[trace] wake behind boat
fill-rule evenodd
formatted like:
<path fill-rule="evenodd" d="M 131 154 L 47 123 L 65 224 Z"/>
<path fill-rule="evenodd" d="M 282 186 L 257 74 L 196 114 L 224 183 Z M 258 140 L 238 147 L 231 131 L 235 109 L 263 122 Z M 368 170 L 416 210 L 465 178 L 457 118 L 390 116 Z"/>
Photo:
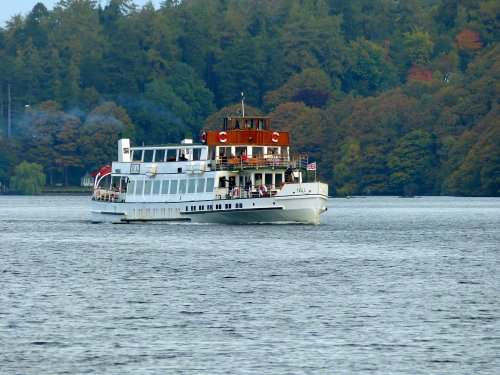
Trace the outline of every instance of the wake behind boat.
<path fill-rule="evenodd" d="M 125 138 L 118 141 L 118 160 L 100 170 L 96 177 L 92 199 L 92 223 L 105 222 L 120 223 L 166 221 L 189 221 L 203 223 L 243 224 L 256 223 L 319 223 L 319 215 L 325 211 L 329 187 L 324 183 L 316 181 L 316 163 L 310 163 L 306 156 L 291 156 L 289 146 L 290 136 L 288 132 L 271 131 L 271 119 L 267 117 L 248 117 L 242 116 L 224 118 L 222 129 L 203 133 L 199 144 L 194 144 L 192 139 L 186 139 L 177 145 L 142 147 L 130 147 L 130 140 Z"/>

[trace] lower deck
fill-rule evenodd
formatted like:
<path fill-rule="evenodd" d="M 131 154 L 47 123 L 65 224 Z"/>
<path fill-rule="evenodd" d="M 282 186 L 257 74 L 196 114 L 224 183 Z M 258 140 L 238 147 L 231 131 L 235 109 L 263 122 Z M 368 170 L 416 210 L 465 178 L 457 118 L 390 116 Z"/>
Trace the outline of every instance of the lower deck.
<path fill-rule="evenodd" d="M 273 195 L 242 198 L 231 196 L 222 199 L 173 202 L 132 202 L 128 203 L 96 200 L 92 201 L 92 222 L 101 222 L 124 223 L 151 221 L 181 221 L 231 223 L 276 222 L 285 221 L 312 223 L 318 223 L 320 214 L 326 210 L 327 192 L 326 185 L 319 183 L 299 184 L 293 191 L 291 185 L 287 190 L 289 194 L 281 194 Z"/>

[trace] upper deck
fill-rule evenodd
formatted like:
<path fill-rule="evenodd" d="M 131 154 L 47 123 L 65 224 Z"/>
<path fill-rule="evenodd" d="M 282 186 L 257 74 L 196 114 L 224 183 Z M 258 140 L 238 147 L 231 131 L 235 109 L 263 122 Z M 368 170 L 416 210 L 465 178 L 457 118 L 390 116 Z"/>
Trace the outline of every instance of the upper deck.
<path fill-rule="evenodd" d="M 247 117 L 240 116 L 236 117 L 224 117 L 222 129 L 219 131 L 208 131 L 202 134 L 202 141 L 209 146 L 223 146 L 236 145 L 240 146 L 244 145 L 253 146 L 271 146 L 288 147 L 290 142 L 290 137 L 288 132 L 279 132 L 271 130 L 271 119 L 268 117 Z"/>

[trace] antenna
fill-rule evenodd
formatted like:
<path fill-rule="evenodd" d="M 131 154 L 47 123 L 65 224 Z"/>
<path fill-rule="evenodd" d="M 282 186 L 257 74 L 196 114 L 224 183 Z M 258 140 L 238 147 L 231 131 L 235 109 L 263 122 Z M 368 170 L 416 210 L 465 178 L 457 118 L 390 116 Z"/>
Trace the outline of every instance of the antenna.
<path fill-rule="evenodd" d="M 242 116 L 245 117 L 244 99 L 244 94 L 245 93 L 241 92 L 241 98 L 242 112 Z"/>

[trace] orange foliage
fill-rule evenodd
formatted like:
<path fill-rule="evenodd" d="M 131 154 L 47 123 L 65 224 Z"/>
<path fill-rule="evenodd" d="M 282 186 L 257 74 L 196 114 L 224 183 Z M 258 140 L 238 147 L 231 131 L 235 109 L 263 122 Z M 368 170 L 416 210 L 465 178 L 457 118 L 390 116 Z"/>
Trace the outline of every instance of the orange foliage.
<path fill-rule="evenodd" d="M 463 29 L 456 37 L 455 40 L 455 44 L 457 48 L 461 50 L 464 49 L 468 49 L 472 50 L 481 48 L 483 44 L 480 39 L 479 33 L 475 31 L 467 29 Z"/>
<path fill-rule="evenodd" d="M 409 71 L 408 74 L 408 79 L 413 79 L 413 80 L 429 82 L 432 81 L 433 76 L 433 72 L 430 68 L 415 64 Z"/>

